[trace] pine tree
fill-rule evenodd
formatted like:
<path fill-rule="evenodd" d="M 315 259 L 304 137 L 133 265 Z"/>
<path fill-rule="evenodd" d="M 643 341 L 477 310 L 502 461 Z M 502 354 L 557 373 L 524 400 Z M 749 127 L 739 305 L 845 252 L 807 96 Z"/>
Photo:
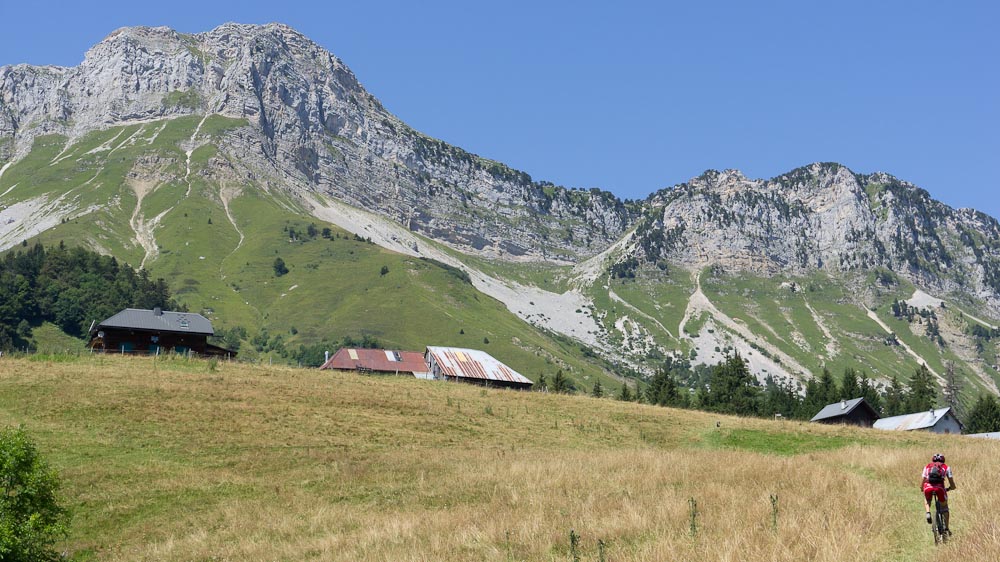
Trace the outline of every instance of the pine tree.
<path fill-rule="evenodd" d="M 750 372 L 744 360 L 738 353 L 729 357 L 713 369 L 708 394 L 708 409 L 715 411 L 740 415 L 756 415 L 759 411 L 761 390 L 756 380 Z"/>
<path fill-rule="evenodd" d="M 594 385 L 592 389 L 591 396 L 597 398 L 603 398 L 604 394 L 603 388 L 599 380 L 597 380 Z"/>
<path fill-rule="evenodd" d="M 933 377 L 926 365 L 922 364 L 914 373 L 909 382 L 909 392 L 905 401 L 907 413 L 911 413 L 925 411 L 933 408 L 937 399 Z"/>
<path fill-rule="evenodd" d="M 559 393 L 571 393 L 574 389 L 572 383 L 563 374 L 562 370 L 560 368 L 554 377 L 552 385 L 552 391 Z"/>
<path fill-rule="evenodd" d="M 841 384 L 840 397 L 843 400 L 849 400 L 861 397 L 861 389 L 859 384 L 857 372 L 851 367 L 847 367 L 844 372 Z"/>
<path fill-rule="evenodd" d="M 549 387 L 548 386 L 548 382 L 544 374 L 540 374 L 539 378 L 534 388 L 538 391 L 548 391 Z"/>
<path fill-rule="evenodd" d="M 979 396 L 975 404 L 967 416 L 965 429 L 967 433 L 977 433 L 996 432 L 1000 431 L 1000 404 L 994 396 L 988 394 L 984 394 Z"/>
<path fill-rule="evenodd" d="M 620 392 L 618 396 L 618 400 L 623 401 L 629 402 L 633 400 L 633 397 L 627 382 L 623 382 Z"/>
<path fill-rule="evenodd" d="M 954 363 L 949 362 L 946 364 L 945 383 L 943 390 L 945 404 L 950 407 L 955 415 L 960 419 L 964 418 L 964 408 L 961 403 L 960 398 L 962 387 L 961 383 L 958 378 Z"/>
<path fill-rule="evenodd" d="M 886 416 L 896 416 L 906 413 L 907 407 L 906 403 L 907 397 L 906 392 L 894 374 L 890 379 L 890 384 L 885 393 L 884 408 L 884 412 Z"/>
<path fill-rule="evenodd" d="M 838 401 L 840 395 L 834 377 L 828 368 L 824 367 L 823 371 L 818 382 L 817 394 L 817 398 L 822 406 Z"/>
<path fill-rule="evenodd" d="M 862 374 L 860 378 L 859 386 L 860 388 L 860 396 L 864 398 L 866 402 L 870 406 L 881 416 L 884 414 L 882 397 L 878 389 L 866 375 Z"/>

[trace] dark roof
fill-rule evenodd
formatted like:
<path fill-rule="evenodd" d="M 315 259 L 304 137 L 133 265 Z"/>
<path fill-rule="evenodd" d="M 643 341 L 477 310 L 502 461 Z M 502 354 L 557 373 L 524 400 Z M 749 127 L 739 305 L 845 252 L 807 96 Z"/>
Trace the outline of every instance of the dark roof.
<path fill-rule="evenodd" d="M 840 401 L 827 405 L 809 421 L 818 421 L 847 415 L 860 406 L 867 408 L 875 419 L 880 418 L 874 410 L 863 398 L 855 398 L 855 399 Z"/>
<path fill-rule="evenodd" d="M 386 372 L 425 373 L 429 371 L 422 354 L 418 352 L 374 349 L 341 348 L 327 362 L 322 365 L 320 369 L 354 370 L 361 369 L 367 369 L 378 372 Z"/>
<path fill-rule="evenodd" d="M 105 320 L 98 325 L 96 329 L 107 328 L 118 328 L 161 332 L 166 331 L 171 332 L 213 335 L 214 331 L 209 320 L 198 313 L 162 311 L 128 308 Z"/>

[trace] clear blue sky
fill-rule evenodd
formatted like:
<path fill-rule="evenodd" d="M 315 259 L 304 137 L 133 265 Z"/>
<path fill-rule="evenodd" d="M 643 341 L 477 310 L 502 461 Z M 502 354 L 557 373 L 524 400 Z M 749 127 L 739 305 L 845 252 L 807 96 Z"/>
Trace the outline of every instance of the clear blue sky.
<path fill-rule="evenodd" d="M 341 58 L 386 107 L 419 131 L 565 186 L 605 188 L 624 198 L 641 198 L 660 188 L 680 183 L 708 169 L 738 168 L 751 177 L 771 177 L 815 161 L 838 161 L 858 172 L 886 171 L 927 189 L 933 196 L 954 207 L 974 207 L 999 218 L 1000 106 L 1000 3 L 985 0 L 943 1 L 733 2 L 557 2 L 511 0 L 504 2 L 437 1 L 304 3 L 291 1 L 189 2 L 69 2 L 0 0 L 0 63 L 77 65 L 88 48 L 119 26 L 164 24 L 183 32 L 206 31 L 226 21 L 249 23 L 283 22 L 293 26 Z"/>

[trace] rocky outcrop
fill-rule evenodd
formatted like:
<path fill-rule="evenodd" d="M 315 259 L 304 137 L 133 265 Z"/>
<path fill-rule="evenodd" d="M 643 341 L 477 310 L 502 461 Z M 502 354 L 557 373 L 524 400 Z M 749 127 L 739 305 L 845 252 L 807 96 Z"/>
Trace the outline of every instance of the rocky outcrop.
<path fill-rule="evenodd" d="M 687 183 L 655 193 L 647 200 L 651 206 L 637 228 L 633 250 L 624 257 L 634 256 L 632 263 L 666 260 L 694 267 L 715 264 L 734 270 L 766 274 L 785 273 L 804 274 L 814 270 L 861 271 L 880 268 L 900 274 L 920 286 L 944 292 L 964 292 L 990 304 L 996 310 L 1000 310 L 1000 223 L 987 215 L 969 210 L 955 210 L 930 198 L 928 192 L 883 173 L 861 176 L 838 164 L 824 163 L 804 167 L 769 180 L 750 180 L 737 171 L 707 172 Z"/>
<path fill-rule="evenodd" d="M 119 124 L 193 114 L 215 113 L 249 120 L 252 134 L 230 134 L 227 150 L 240 156 L 249 169 L 266 172 L 292 192 L 305 190 L 322 193 L 389 216 L 410 228 L 468 251 L 498 256 L 570 261 L 600 252 L 626 230 L 636 214 L 608 192 L 582 192 L 534 182 L 528 175 L 417 133 L 385 110 L 340 60 L 286 25 L 225 25 L 204 34 L 184 35 L 167 28 L 122 28 L 89 50 L 82 64 L 74 68 L 18 66 L 0 67 L 0 139 L 7 138 L 10 152 L 23 157 L 38 134 L 61 133 L 73 139 L 91 131 Z"/>
<path fill-rule="evenodd" d="M 601 253 L 620 240 L 626 251 L 614 250 L 617 271 L 666 260 L 690 266 L 718 264 L 731 269 L 767 273 L 886 268 L 929 288 L 965 292 L 1000 308 L 1000 227 L 994 219 L 975 211 L 954 210 L 931 199 L 925 191 L 885 174 L 859 175 L 838 164 L 813 164 L 769 180 L 752 180 L 735 171 L 710 172 L 681 185 L 652 194 L 646 201 L 625 203 L 608 192 L 573 190 L 534 180 L 529 175 L 418 133 L 384 109 L 340 60 L 288 26 L 226 24 L 206 33 L 187 35 L 165 28 L 122 28 L 90 49 L 79 67 L 0 66 L 0 164 L 28 153 L 36 136 L 55 132 L 73 139 L 109 126 L 189 115 L 219 114 L 247 120 L 248 126 L 229 132 L 217 141 L 225 159 L 247 185 L 278 186 L 293 194 L 320 194 L 385 215 L 407 228 L 470 253 L 503 258 L 573 263 Z M 634 236 L 622 238 L 635 225 Z"/>

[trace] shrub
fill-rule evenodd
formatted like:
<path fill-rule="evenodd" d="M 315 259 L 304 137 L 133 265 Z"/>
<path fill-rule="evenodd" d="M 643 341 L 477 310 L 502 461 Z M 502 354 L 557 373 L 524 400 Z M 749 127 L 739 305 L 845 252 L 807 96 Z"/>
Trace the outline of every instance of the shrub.
<path fill-rule="evenodd" d="M 279 257 L 275 259 L 273 264 L 274 274 L 278 277 L 282 276 L 288 273 L 289 271 L 285 263 L 282 258 Z"/>
<path fill-rule="evenodd" d="M 68 512 L 60 506 L 57 493 L 60 485 L 58 476 L 39 455 L 33 443 L 21 427 L 0 429 L 0 560 L 11 562 L 23 562 L 59 559 L 59 555 L 51 549 L 52 544 L 67 533 Z"/>

